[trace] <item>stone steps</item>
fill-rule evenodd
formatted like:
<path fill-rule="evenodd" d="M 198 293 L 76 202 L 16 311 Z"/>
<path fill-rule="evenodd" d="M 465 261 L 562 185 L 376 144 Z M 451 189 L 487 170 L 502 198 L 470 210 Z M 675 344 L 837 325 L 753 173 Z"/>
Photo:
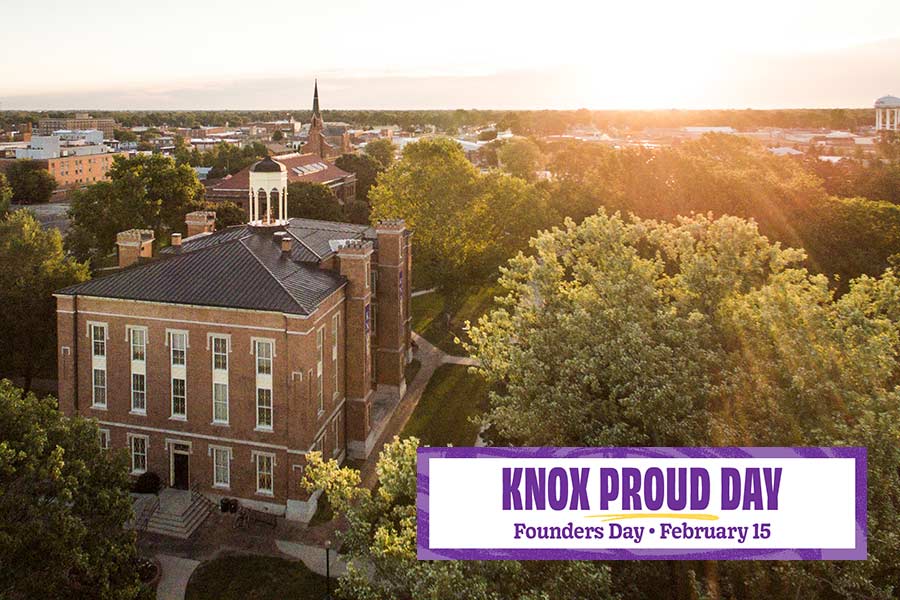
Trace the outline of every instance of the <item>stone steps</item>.
<path fill-rule="evenodd" d="M 146 527 L 146 531 L 183 539 L 189 538 L 211 513 L 210 503 L 201 496 L 196 496 L 191 502 L 188 508 L 182 513 L 169 513 L 158 509 L 150 518 Z"/>

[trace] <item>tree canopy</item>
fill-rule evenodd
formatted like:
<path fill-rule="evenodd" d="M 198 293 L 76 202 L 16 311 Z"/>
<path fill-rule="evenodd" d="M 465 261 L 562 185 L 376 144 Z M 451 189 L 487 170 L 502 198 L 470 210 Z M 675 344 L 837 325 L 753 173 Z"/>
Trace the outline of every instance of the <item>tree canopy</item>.
<path fill-rule="evenodd" d="M 142 597 L 135 567 L 136 552 L 133 533 L 123 529 L 132 512 L 125 454 L 101 450 L 96 424 L 81 417 L 68 418 L 62 415 L 52 397 L 41 399 L 14 387 L 6 380 L 0 380 L 0 491 L 0 592 L 3 598 L 35 598 L 127 600 Z"/>
<path fill-rule="evenodd" d="M 361 486 L 358 470 L 339 466 L 335 460 L 324 461 L 318 452 L 309 453 L 304 482 L 309 490 L 321 489 L 336 511 L 346 516 L 349 528 L 341 535 L 342 551 L 350 560 L 350 567 L 339 583 L 340 596 L 357 600 L 405 600 L 411 598 L 439 598 L 443 600 L 575 600 L 616 598 L 610 590 L 608 568 L 599 563 L 570 561 L 565 562 L 469 561 L 418 561 L 416 555 L 416 449 L 419 443 L 416 438 L 395 439 L 381 451 L 377 464 L 378 484 L 375 492 Z"/>
<path fill-rule="evenodd" d="M 13 192 L 13 202 L 20 204 L 33 204 L 49 202 L 58 183 L 42 164 L 30 159 L 19 159 L 9 165 L 6 172 L 6 176 Z"/>
<path fill-rule="evenodd" d="M 389 168 L 393 164 L 397 148 L 395 144 L 388 138 L 381 138 L 367 143 L 364 150 L 365 154 L 372 157 L 380 163 L 383 169 Z"/>
<path fill-rule="evenodd" d="M 114 249 L 117 233 L 132 228 L 152 229 L 159 240 L 172 231 L 185 231 L 184 217 L 186 213 L 203 207 L 202 201 L 204 190 L 192 168 L 186 164 L 178 165 L 171 158 L 160 155 L 138 155 L 130 158 L 117 157 L 108 173 L 109 181 L 98 182 L 81 190 L 73 192 L 69 213 L 71 224 L 66 237 L 66 247 L 81 260 L 102 258 Z"/>
<path fill-rule="evenodd" d="M 537 176 L 537 171 L 542 167 L 543 156 L 539 147 L 535 142 L 527 138 L 513 138 L 506 141 L 498 148 L 498 160 L 501 167 L 510 174 L 528 181 L 534 181 Z"/>
<path fill-rule="evenodd" d="M 753 223 L 734 217 L 680 217 L 670 223 L 607 215 L 602 211 L 578 224 L 572 221 L 532 238 L 530 255 L 518 254 L 502 272 L 500 306 L 471 327 L 467 348 L 481 364 L 480 371 L 499 390 L 492 393 L 489 417 L 498 443 L 532 446 L 868 446 L 869 560 L 852 563 L 792 563 L 774 567 L 769 563 L 719 563 L 713 573 L 722 597 L 891 598 L 900 587 L 900 518 L 895 506 L 900 449 L 900 393 L 895 386 L 900 374 L 900 278 L 890 269 L 878 278 L 863 276 L 851 282 L 846 293 L 837 299 L 826 277 L 803 269 L 804 252 L 768 241 Z M 679 578 L 675 573 L 659 581 L 659 572 L 647 564 L 614 565 L 613 578 L 638 589 L 637 598 L 677 597 Z"/>
<path fill-rule="evenodd" d="M 4 173 L 0 173 L 0 218 L 2 218 L 8 211 L 14 194 L 12 188 L 9 184 L 7 179 Z"/>
<path fill-rule="evenodd" d="M 65 254 L 60 233 L 55 229 L 44 230 L 29 210 L 16 210 L 0 220 L 0 305 L 4 306 L 0 314 L 0 371 L 24 378 L 24 389 L 30 389 L 33 377 L 40 375 L 56 377 L 56 304 L 52 293 L 58 289 L 89 279 L 88 267 Z"/>
<path fill-rule="evenodd" d="M 378 160 L 367 154 L 344 154 L 335 161 L 336 166 L 341 169 L 355 174 L 357 179 L 356 190 L 356 199 L 364 202 L 368 202 L 368 194 L 371 187 L 375 185 L 377 176 L 381 172 L 385 169 L 382 163 Z"/>

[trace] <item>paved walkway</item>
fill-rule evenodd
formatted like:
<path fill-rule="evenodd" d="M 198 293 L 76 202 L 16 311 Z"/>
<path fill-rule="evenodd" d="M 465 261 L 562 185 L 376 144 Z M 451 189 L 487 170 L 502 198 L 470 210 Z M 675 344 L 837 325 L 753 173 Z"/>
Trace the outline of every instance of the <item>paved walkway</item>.
<path fill-rule="evenodd" d="M 156 594 L 157 600 L 183 600 L 188 582 L 195 569 L 200 565 L 200 561 L 194 560 L 163 554 L 157 554 L 155 558 L 159 561 L 161 570 L 161 578 L 158 584 Z"/>
<path fill-rule="evenodd" d="M 328 572 L 332 578 L 340 577 L 347 571 L 347 565 L 346 560 L 334 550 L 330 551 L 330 571 L 327 569 L 325 551 L 322 546 L 280 540 L 276 540 L 275 544 L 280 551 L 289 556 L 301 560 L 310 570 L 324 577 Z"/>

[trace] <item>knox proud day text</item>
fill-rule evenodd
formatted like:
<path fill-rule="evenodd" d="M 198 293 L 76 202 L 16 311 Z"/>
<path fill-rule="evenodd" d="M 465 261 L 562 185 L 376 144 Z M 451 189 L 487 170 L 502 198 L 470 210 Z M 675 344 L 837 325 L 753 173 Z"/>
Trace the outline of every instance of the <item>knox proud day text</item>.
<path fill-rule="evenodd" d="M 504 511 L 623 510 L 646 510 L 655 511 L 665 509 L 672 511 L 717 509 L 723 511 L 748 510 L 777 510 L 782 468 L 756 467 L 739 468 L 723 467 L 718 472 L 721 492 L 717 498 L 711 498 L 712 488 L 710 470 L 702 467 L 648 468 L 643 470 L 629 467 L 620 468 L 506 467 L 502 469 L 502 503 Z"/>

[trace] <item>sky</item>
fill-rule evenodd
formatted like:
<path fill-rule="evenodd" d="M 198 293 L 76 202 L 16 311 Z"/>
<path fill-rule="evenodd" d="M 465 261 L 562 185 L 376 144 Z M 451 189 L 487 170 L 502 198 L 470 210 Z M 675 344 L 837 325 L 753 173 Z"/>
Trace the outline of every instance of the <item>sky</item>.
<path fill-rule="evenodd" d="M 0 109 L 304 109 L 310 106 L 312 83 L 318 77 L 323 109 L 452 109 L 456 108 L 547 109 L 787 108 L 868 107 L 882 94 L 900 94 L 900 3 L 896 0 L 714 0 L 575 1 L 571 0 L 379 0 L 264 0 L 81 0 L 0 0 L 0 21 L 3 25 L 0 61 Z"/>

